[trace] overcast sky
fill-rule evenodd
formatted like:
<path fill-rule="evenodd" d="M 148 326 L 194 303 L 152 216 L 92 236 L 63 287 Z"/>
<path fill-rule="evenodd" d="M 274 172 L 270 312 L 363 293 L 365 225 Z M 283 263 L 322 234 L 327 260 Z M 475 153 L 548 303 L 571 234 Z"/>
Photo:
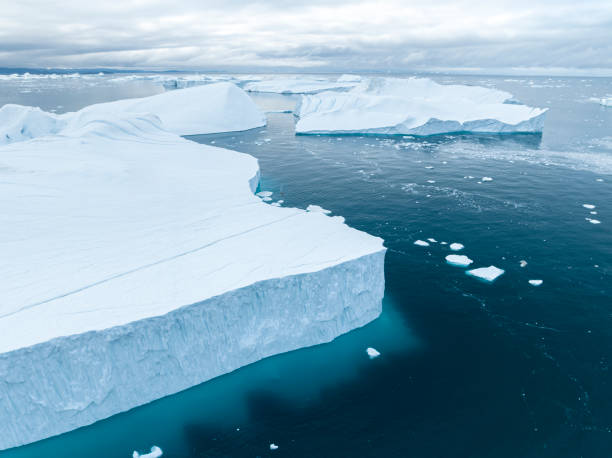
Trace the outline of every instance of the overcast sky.
<path fill-rule="evenodd" d="M 612 67 L 612 0 L 491 0 L 487 1 L 447 0 L 393 0 L 371 1 L 345 0 L 313 0 L 306 2 L 283 0 L 252 2 L 241 0 L 121 0 L 117 1 L 49 0 L 3 1 L 0 17 L 0 67 L 111 67 L 218 70 L 294 68 L 307 71 L 396 70 L 497 69 L 520 68 L 535 72 L 540 69 L 598 74 Z"/>

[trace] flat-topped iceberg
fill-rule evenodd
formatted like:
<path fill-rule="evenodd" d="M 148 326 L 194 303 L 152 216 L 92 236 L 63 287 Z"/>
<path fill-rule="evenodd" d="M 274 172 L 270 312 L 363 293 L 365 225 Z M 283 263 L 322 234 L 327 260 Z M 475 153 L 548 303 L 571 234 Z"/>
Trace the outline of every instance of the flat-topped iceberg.
<path fill-rule="evenodd" d="M 176 134 L 244 129 L 262 124 L 265 120 L 246 94 L 235 86 L 220 84 L 175 91 L 148 98 L 95 105 L 74 113 L 58 116 L 21 107 L 26 119 L 43 117 L 41 132 L 25 121 L 31 135 L 0 147 L 0 298 L 0 450 L 66 432 L 190 387 L 271 355 L 326 342 L 379 316 L 384 287 L 384 250 L 382 240 L 346 226 L 341 217 L 268 205 L 255 195 L 260 168 L 252 156 L 189 141 Z"/>
<path fill-rule="evenodd" d="M 425 78 L 372 78 L 365 79 L 354 88 L 345 92 L 329 91 L 311 95 L 304 95 L 295 111 L 299 118 L 295 131 L 300 134 L 340 134 L 427 135 L 456 132 L 493 133 L 533 133 L 542 131 L 546 110 L 513 103 L 504 103 L 513 96 L 505 91 L 475 86 L 455 85 L 443 85 Z"/>
<path fill-rule="evenodd" d="M 312 94 L 320 92 L 334 90 L 334 91 L 343 90 L 355 87 L 360 82 L 360 77 L 351 75 L 344 75 L 334 81 L 330 79 L 309 77 L 268 78 L 259 81 L 247 82 L 243 87 L 246 91 L 253 92 L 279 93 L 282 94 Z"/>

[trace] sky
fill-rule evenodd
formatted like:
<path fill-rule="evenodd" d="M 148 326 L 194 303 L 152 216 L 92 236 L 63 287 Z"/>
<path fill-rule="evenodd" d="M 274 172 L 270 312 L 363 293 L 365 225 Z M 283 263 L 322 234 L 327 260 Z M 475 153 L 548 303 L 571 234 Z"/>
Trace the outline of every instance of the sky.
<path fill-rule="evenodd" d="M 290 70 L 314 72 L 333 71 L 443 71 L 563 74 L 612 74 L 612 0 L 496 0 L 482 1 L 452 0 L 392 0 L 370 1 L 346 0 L 313 0 L 306 2 L 283 0 L 254 1 L 238 0 L 127 0 L 115 1 L 49 0 L 4 0 L 0 17 L 0 67 L 111 68 L 201 70 Z"/>

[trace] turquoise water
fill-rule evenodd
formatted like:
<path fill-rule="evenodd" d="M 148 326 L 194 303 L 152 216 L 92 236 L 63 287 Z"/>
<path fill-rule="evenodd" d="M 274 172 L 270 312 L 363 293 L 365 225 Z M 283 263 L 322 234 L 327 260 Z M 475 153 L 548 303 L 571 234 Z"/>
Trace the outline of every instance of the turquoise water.
<path fill-rule="evenodd" d="M 612 379 L 609 369 L 612 353 L 612 111 L 588 100 L 612 93 L 612 79 L 467 77 L 435 76 L 440 81 L 486 85 L 508 90 L 524 103 L 551 108 L 543 135 L 445 135 L 421 139 L 409 138 L 294 136 L 292 113 L 268 113 L 268 127 L 247 132 L 189 137 L 196 141 L 250 153 L 259 159 L 262 172 L 261 188 L 270 191 L 287 206 L 319 205 L 345 217 L 350 225 L 384 238 L 387 247 L 385 311 L 379 320 L 327 344 L 270 358 L 186 391 L 70 433 L 0 454 L 17 458 L 49 456 L 128 457 L 135 448 L 144 451 L 156 443 L 170 457 L 264 456 L 321 457 L 357 456 L 376 457 L 606 457 L 612 449 Z M 426 248 L 413 245 L 416 239 L 463 243 L 475 267 L 495 265 L 507 271 L 494 284 L 481 283 L 443 261 L 451 250 L 437 242 Z M 59 111 L 79 108 L 78 97 L 64 97 L 60 84 L 39 99 Z M 282 111 L 293 107 L 295 96 L 252 95 L 265 110 Z M 120 98 L 127 89 L 122 85 L 119 94 L 110 86 L 82 88 L 92 98 Z M 133 82 L 139 95 L 160 90 L 156 85 Z M 17 97 L 6 87 L 0 90 L 0 105 Z M 372 345 L 382 356 L 370 361 L 363 350 Z M 596 205 L 597 216 L 581 206 L 586 203 Z M 530 286 L 528 279 L 544 279 L 541 287 Z M 587 222 L 588 216 L 602 221 L 598 226 Z M 272 441 L 281 447 L 272 453 L 268 447 Z"/>

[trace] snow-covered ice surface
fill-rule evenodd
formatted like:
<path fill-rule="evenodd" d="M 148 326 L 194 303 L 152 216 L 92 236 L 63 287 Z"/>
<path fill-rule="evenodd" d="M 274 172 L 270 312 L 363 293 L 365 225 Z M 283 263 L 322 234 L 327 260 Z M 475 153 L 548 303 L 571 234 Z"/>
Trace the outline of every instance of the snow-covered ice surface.
<path fill-rule="evenodd" d="M 429 135 L 453 132 L 498 133 L 522 132 L 531 133 L 542 131 L 546 109 L 534 108 L 518 104 L 503 103 L 513 96 L 505 91 L 475 86 L 457 85 L 443 85 L 426 78 L 367 78 L 354 88 L 345 92 L 329 91 L 303 96 L 295 111 L 299 118 L 295 132 L 303 134 L 342 134 Z"/>
<path fill-rule="evenodd" d="M 495 266 L 490 266 L 488 267 L 484 267 L 470 270 L 466 271 L 467 275 L 475 277 L 488 282 L 492 282 L 500 276 L 505 273 L 505 270 L 498 268 Z"/>
<path fill-rule="evenodd" d="M 3 248 L 0 267 L 0 450 L 65 432 L 179 391 L 268 356 L 328 341 L 379 316 L 384 287 L 384 253 L 382 240 L 346 226 L 341 217 L 268 205 L 255 195 L 259 174 L 258 163 L 252 156 L 189 141 L 176 134 L 245 129 L 263 124 L 263 116 L 243 91 L 226 82 L 165 93 L 148 98 L 100 104 L 61 116 L 21 107 L 23 130 L 31 133 L 0 147 L 0 238 Z M 13 117 L 4 118 L 0 132 L 15 132 Z"/>

